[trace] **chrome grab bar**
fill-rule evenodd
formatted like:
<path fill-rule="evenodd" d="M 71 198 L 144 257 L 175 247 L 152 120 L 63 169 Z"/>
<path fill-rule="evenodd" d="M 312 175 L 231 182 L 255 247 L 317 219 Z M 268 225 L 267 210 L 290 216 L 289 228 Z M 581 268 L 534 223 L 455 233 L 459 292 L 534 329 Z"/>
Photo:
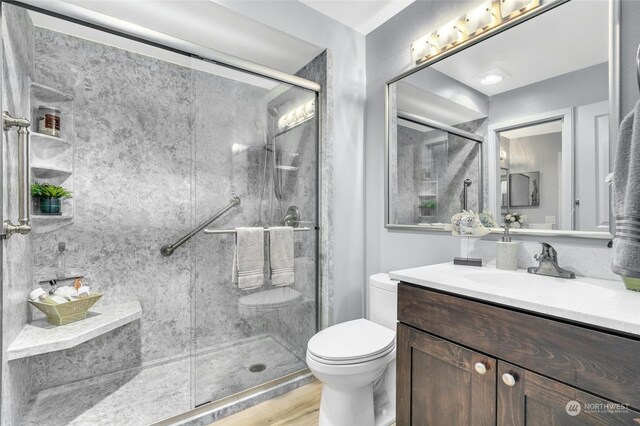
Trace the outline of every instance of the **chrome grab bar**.
<path fill-rule="evenodd" d="M 12 117 L 7 111 L 3 111 L 3 130 L 8 131 L 17 126 L 18 138 L 18 224 L 16 225 L 9 220 L 5 220 L 3 224 L 3 232 L 2 237 L 6 239 L 11 237 L 15 233 L 26 235 L 31 231 L 30 220 L 30 178 L 29 161 L 30 157 L 29 150 L 29 129 L 30 123 L 28 119 L 22 118 Z"/>
<path fill-rule="evenodd" d="M 223 230 L 205 229 L 204 232 L 206 234 L 234 234 L 238 232 L 235 229 L 231 230 Z M 293 231 L 308 231 L 312 228 L 305 227 L 303 228 L 293 228 Z M 269 228 L 265 228 L 264 227 L 263 232 L 269 232 Z"/>
<path fill-rule="evenodd" d="M 207 226 L 216 220 L 229 210 L 234 207 L 240 204 L 240 197 L 234 196 L 231 200 L 229 205 L 224 208 L 217 213 L 212 217 L 199 225 L 193 230 L 179 239 L 176 243 L 169 245 L 163 246 L 160 250 L 161 254 L 166 257 L 171 256 L 177 248 L 178 248 Z"/>

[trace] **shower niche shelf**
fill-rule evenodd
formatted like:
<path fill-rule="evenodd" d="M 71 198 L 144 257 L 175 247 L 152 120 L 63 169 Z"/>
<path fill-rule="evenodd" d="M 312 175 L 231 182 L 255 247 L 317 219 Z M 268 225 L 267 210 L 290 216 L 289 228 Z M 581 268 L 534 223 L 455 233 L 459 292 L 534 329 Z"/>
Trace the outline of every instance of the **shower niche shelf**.
<path fill-rule="evenodd" d="M 141 304 L 137 301 L 118 304 L 95 307 L 89 310 L 86 319 L 61 326 L 56 326 L 48 323 L 46 319 L 39 319 L 27 324 L 16 338 L 10 345 L 7 351 L 8 361 L 71 348 L 141 318 Z"/>
<path fill-rule="evenodd" d="M 73 95 L 65 93 L 52 87 L 37 82 L 31 81 L 31 92 L 32 98 L 34 98 L 41 103 L 50 103 L 71 102 L 73 99 Z M 36 104 L 31 104 L 37 109 L 38 105 Z"/>
<path fill-rule="evenodd" d="M 44 182 L 64 187 L 74 193 L 74 146 L 72 137 L 74 128 L 73 95 L 64 92 L 40 83 L 32 81 L 30 85 L 31 93 L 32 127 L 30 138 L 31 145 L 30 156 L 31 163 L 30 168 L 31 181 Z M 38 214 L 39 209 L 36 199 L 32 203 L 32 228 L 34 233 L 48 233 L 69 225 L 73 222 L 75 205 L 74 198 L 63 200 L 61 215 L 44 215 Z M 42 104 L 59 108 L 61 112 L 61 133 L 59 137 L 38 133 L 37 110 Z"/>
<path fill-rule="evenodd" d="M 31 167 L 31 171 L 34 178 L 39 181 L 46 181 L 50 183 L 55 183 L 59 182 L 62 183 L 66 182 L 73 173 L 73 171 L 68 169 L 47 166 L 36 163 L 34 164 L 32 163 Z"/>

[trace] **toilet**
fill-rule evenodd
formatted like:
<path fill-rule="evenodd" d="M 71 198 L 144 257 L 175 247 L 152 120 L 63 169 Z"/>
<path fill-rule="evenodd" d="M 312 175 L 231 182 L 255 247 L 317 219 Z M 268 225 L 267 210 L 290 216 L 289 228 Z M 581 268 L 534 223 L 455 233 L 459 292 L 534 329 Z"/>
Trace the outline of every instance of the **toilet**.
<path fill-rule="evenodd" d="M 397 281 L 391 280 L 387 274 L 376 274 L 369 278 L 368 295 L 369 319 L 359 319 L 338 324 L 320 331 L 309 340 L 307 348 L 306 361 L 309 368 L 316 378 L 323 383 L 320 407 L 319 426 L 386 426 L 395 423 L 395 375 L 396 361 Z"/>

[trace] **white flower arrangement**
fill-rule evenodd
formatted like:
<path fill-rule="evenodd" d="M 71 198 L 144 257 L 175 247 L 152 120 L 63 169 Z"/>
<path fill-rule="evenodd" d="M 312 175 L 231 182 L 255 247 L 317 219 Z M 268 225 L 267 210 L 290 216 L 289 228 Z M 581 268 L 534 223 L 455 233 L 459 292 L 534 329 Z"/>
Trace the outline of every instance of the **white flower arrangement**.
<path fill-rule="evenodd" d="M 504 218 L 504 222 L 507 226 L 511 227 L 512 225 L 519 224 L 522 228 L 526 227 L 526 224 L 527 216 L 516 212 L 511 212 L 506 214 Z"/>

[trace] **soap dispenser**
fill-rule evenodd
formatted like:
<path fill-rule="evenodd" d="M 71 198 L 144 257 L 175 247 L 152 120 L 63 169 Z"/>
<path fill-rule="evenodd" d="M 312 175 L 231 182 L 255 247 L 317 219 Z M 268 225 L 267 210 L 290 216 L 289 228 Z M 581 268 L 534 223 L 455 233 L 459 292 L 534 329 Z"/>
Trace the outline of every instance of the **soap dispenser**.
<path fill-rule="evenodd" d="M 505 224 L 502 240 L 497 242 L 496 265 L 496 269 L 515 270 L 517 269 L 518 252 L 518 242 L 512 242 L 509 230 L 509 226 Z"/>

